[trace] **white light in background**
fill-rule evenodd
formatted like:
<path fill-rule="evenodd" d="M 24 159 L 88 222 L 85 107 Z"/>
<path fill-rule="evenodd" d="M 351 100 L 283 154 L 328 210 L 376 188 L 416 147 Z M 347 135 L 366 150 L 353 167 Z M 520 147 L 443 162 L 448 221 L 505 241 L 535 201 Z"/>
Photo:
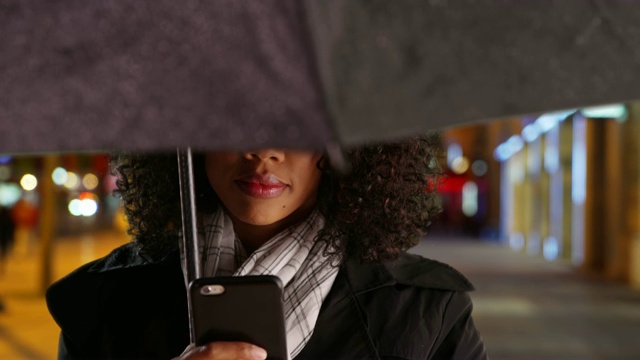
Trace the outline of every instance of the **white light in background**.
<path fill-rule="evenodd" d="M 586 122 L 584 118 L 576 118 L 573 125 L 574 134 L 573 138 L 572 159 L 572 188 L 571 186 L 573 203 L 579 205 L 584 203 L 586 199 L 586 185 L 587 167 L 586 144 L 585 134 L 586 132 Z"/>
<path fill-rule="evenodd" d="M 543 243 L 543 255 L 546 260 L 551 261 L 556 260 L 559 254 L 559 243 L 558 241 L 555 237 L 551 236 L 547 238 L 546 238 Z"/>
<path fill-rule="evenodd" d="M 97 203 L 95 200 L 91 199 L 83 199 L 85 200 L 81 200 L 81 203 L 80 208 L 82 215 L 86 217 L 92 216 L 97 213 L 98 207 Z"/>
<path fill-rule="evenodd" d="M 32 191 L 36 188 L 38 183 L 37 179 L 34 175 L 30 174 L 26 174 L 20 179 L 20 184 L 24 190 L 28 191 Z"/>
<path fill-rule="evenodd" d="M 498 146 L 494 151 L 494 158 L 498 161 L 502 162 L 505 161 L 522 149 L 523 146 L 522 139 L 528 142 L 535 141 L 538 137 L 551 129 L 569 116 L 575 113 L 577 109 L 566 110 L 544 114 L 537 118 L 536 121 L 526 126 L 521 132 L 522 138 L 516 134 L 503 143 Z"/>
<path fill-rule="evenodd" d="M 523 140 L 527 142 L 531 142 L 536 140 L 541 134 L 541 130 L 537 124 L 538 123 L 532 123 L 526 126 L 525 126 L 521 133 L 522 137 Z"/>
<path fill-rule="evenodd" d="M 68 207 L 69 212 L 74 216 L 81 216 L 82 214 L 80 207 L 81 207 L 81 200 L 77 199 L 74 199 L 69 202 Z"/>
<path fill-rule="evenodd" d="M 74 216 L 83 216 L 88 217 L 93 216 L 97 212 L 98 208 L 97 202 L 92 199 L 84 199 L 82 200 L 78 199 L 74 199 L 69 202 L 68 207 L 69 212 Z"/>
<path fill-rule="evenodd" d="M 504 144 L 500 144 L 494 151 L 494 159 L 500 162 L 506 161 L 510 156 L 510 155 L 507 148 Z"/>
<path fill-rule="evenodd" d="M 540 129 L 541 133 L 545 133 L 551 129 L 559 123 L 563 121 L 568 117 L 576 112 L 576 109 L 570 109 L 568 110 L 560 111 L 556 112 L 548 113 L 541 115 L 535 122 Z"/>
<path fill-rule="evenodd" d="M 547 132 L 559 123 L 560 119 L 558 117 L 546 115 L 544 115 L 540 117 L 535 122 L 542 133 L 546 133 Z"/>
<path fill-rule="evenodd" d="M 580 110 L 583 116 L 587 118 L 595 118 L 616 119 L 621 122 L 625 121 L 627 117 L 627 112 L 625 107 L 621 104 L 613 104 L 607 105 L 584 108 Z"/>
<path fill-rule="evenodd" d="M 572 166 L 571 169 L 571 196 L 573 204 L 571 212 L 571 260 L 574 265 L 579 266 L 583 263 L 585 254 L 585 217 L 586 183 L 587 168 L 586 149 L 586 124 L 587 120 L 582 114 L 577 114 L 573 118 Z"/>
<path fill-rule="evenodd" d="M 52 179 L 55 184 L 61 186 L 65 184 L 68 178 L 68 176 L 67 172 L 64 168 L 60 167 L 56 167 L 52 173 Z"/>
<path fill-rule="evenodd" d="M 546 171 L 550 174 L 554 173 L 558 170 L 560 161 L 560 157 L 558 148 L 559 146 L 559 127 L 555 126 L 547 134 L 544 152 L 544 167 Z"/>
<path fill-rule="evenodd" d="M 512 135 L 508 140 L 501 144 L 495 149 L 494 153 L 494 157 L 500 162 L 505 161 L 518 152 L 523 149 L 524 143 L 521 137 L 517 135 Z"/>
<path fill-rule="evenodd" d="M 80 182 L 78 176 L 74 173 L 69 171 L 68 173 L 67 171 L 67 179 L 64 183 L 63 186 L 69 189 L 74 189 L 78 187 Z"/>
<path fill-rule="evenodd" d="M 468 181 L 463 185 L 462 190 L 462 211 L 467 217 L 471 217 L 477 214 L 478 206 L 478 188 L 476 183 L 472 181 Z"/>
<path fill-rule="evenodd" d="M 462 149 L 460 145 L 456 143 L 451 143 L 447 148 L 447 165 L 452 168 L 453 161 L 463 156 L 463 154 Z"/>
<path fill-rule="evenodd" d="M 518 152 L 523 149 L 524 145 L 524 143 L 521 138 L 520 136 L 514 135 L 508 139 L 506 143 L 512 154 L 514 154 Z"/>
<path fill-rule="evenodd" d="M 12 206 L 19 200 L 22 195 L 22 191 L 20 187 L 16 184 L 11 183 L 7 184 L 3 183 L 0 183 L 0 205 L 3 206 L 8 207 Z"/>

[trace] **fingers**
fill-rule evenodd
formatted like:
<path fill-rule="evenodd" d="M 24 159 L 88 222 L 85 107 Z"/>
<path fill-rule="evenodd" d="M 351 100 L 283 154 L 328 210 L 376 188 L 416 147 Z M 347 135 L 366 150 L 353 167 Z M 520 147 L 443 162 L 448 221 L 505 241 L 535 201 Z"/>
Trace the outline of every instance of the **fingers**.
<path fill-rule="evenodd" d="M 206 359 L 211 360 L 262 360 L 266 359 L 267 354 L 265 350 L 257 346 L 248 343 L 240 342 L 215 342 L 199 347 L 191 346 L 187 347 L 181 356 L 174 360 L 202 360 Z"/>
<path fill-rule="evenodd" d="M 216 343 L 211 343 L 204 346 L 204 352 L 209 354 L 218 360 L 236 359 L 241 360 L 266 360 L 267 354 L 265 350 L 257 346 L 248 343 L 240 342 L 214 342 Z"/>

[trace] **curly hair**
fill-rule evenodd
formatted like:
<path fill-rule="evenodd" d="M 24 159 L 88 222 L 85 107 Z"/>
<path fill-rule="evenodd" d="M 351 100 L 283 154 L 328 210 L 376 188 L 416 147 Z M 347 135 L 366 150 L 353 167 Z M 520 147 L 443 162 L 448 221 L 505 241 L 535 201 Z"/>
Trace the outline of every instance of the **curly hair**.
<path fill-rule="evenodd" d="M 441 173 L 438 158 L 441 154 L 440 134 L 433 134 L 390 143 L 368 144 L 353 147 L 346 153 L 351 169 L 345 174 L 334 171 L 327 160 L 318 164 L 323 173 L 318 194 L 317 208 L 325 220 L 325 226 L 318 235 L 317 241 L 322 241 L 335 250 L 328 255 L 337 256 L 341 259 L 353 259 L 363 262 L 373 262 L 393 260 L 402 252 L 417 244 L 433 217 L 440 212 L 434 185 L 439 182 Z M 128 231 L 144 254 L 153 258 L 163 257 L 170 249 L 176 248 L 180 237 L 181 219 L 176 154 L 117 153 L 112 155 L 111 163 L 114 174 L 118 177 L 117 185 L 130 226 Z M 198 154 L 193 156 L 197 211 L 212 212 L 220 202 L 207 179 L 204 167 L 204 154 Z"/>

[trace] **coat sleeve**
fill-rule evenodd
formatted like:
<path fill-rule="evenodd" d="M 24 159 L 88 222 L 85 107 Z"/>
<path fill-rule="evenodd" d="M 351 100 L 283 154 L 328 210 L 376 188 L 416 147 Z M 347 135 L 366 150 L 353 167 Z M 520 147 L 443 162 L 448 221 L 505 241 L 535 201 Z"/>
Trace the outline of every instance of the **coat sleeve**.
<path fill-rule="evenodd" d="M 433 359 L 465 359 L 463 360 L 487 359 L 485 347 L 480 335 L 474 324 L 472 317 L 472 303 L 469 294 L 463 291 L 454 291 L 451 296 L 446 306 L 443 317 L 441 331 L 437 339 L 433 354 L 428 358 Z"/>
<path fill-rule="evenodd" d="M 77 351 L 72 341 L 65 336 L 63 332 L 61 332 L 59 338 L 58 351 L 57 360 L 64 360 L 79 359 L 85 357 L 78 351 Z"/>

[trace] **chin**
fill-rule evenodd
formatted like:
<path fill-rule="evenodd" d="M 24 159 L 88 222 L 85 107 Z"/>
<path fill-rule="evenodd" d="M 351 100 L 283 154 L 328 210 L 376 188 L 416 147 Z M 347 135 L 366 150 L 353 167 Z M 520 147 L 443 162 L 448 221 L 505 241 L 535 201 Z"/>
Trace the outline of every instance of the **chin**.
<path fill-rule="evenodd" d="M 271 216 L 257 215 L 248 215 L 246 216 L 237 216 L 241 221 L 248 224 L 256 226 L 265 226 L 274 224 L 280 220 L 285 217 L 273 216 L 272 214 Z M 271 214 L 274 212 L 270 212 Z"/>

